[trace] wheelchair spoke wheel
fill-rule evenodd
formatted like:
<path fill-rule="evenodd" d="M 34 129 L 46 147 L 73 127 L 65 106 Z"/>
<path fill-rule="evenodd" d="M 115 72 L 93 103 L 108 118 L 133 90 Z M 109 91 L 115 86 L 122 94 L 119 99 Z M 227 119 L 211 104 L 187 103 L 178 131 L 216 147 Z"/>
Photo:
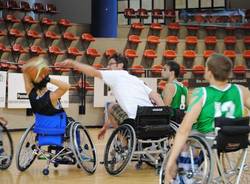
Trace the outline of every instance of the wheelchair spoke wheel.
<path fill-rule="evenodd" d="M 124 124 L 119 127 L 115 130 L 113 132 L 110 137 L 108 141 L 105 149 L 104 160 L 104 165 L 107 171 L 110 175 L 117 175 L 124 171 L 131 159 L 133 155 L 134 149 L 135 151 L 136 142 L 136 138 L 134 129 L 129 125 L 128 124 Z"/>
<path fill-rule="evenodd" d="M 12 139 L 9 132 L 7 128 L 0 123 L 0 170 L 3 170 L 8 168 L 11 164 L 13 156 L 13 144 Z"/>
<path fill-rule="evenodd" d="M 89 134 L 86 128 L 78 123 L 75 123 L 73 127 L 71 132 L 72 134 L 70 139 L 73 146 L 73 151 L 75 156 L 77 160 L 77 162 L 81 169 L 85 170 L 86 171 L 91 174 L 92 174 L 95 172 L 97 164 L 96 151 L 96 150 Z"/>
<path fill-rule="evenodd" d="M 241 174 L 239 183 L 248 183 L 250 180 L 250 161 L 246 158 L 245 162 L 243 163 L 244 154 L 247 154 L 247 150 L 245 149 L 241 149 L 243 150 L 235 151 L 236 152 L 220 153 L 219 155 L 220 161 L 222 168 L 224 176 L 229 184 L 233 184 L 237 182 L 237 179 L 240 173 L 240 171 L 241 165 L 243 169 Z M 221 176 L 222 176 L 221 172 L 219 172 Z"/>
<path fill-rule="evenodd" d="M 211 156 L 211 151 L 209 145 L 202 139 L 198 136 L 193 135 L 189 137 L 184 147 L 182 152 L 179 156 L 177 160 L 177 174 L 174 183 L 187 183 L 206 184 L 210 183 L 210 181 L 212 177 L 213 160 Z M 165 182 L 165 178 L 166 166 L 169 155 L 168 153 L 167 155 L 164 159 L 161 170 L 160 171 L 160 184 L 164 184 Z"/>
<path fill-rule="evenodd" d="M 33 125 L 27 129 L 21 138 L 19 143 L 17 147 L 16 159 L 16 163 L 17 167 L 20 171 L 24 171 L 28 168 L 29 168 L 31 164 L 32 164 L 36 157 L 36 150 L 35 152 L 36 146 L 36 135 L 37 134 L 33 133 L 33 126 L 35 125 Z"/>

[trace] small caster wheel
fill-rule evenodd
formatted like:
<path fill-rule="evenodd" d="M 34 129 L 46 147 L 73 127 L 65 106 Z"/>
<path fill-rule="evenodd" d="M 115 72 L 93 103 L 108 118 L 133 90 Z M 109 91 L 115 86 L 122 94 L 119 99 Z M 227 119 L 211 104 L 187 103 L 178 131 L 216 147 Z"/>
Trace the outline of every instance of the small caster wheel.
<path fill-rule="evenodd" d="M 56 168 L 60 165 L 58 163 L 54 163 L 54 167 Z"/>
<path fill-rule="evenodd" d="M 142 166 L 142 163 L 138 162 L 137 164 L 136 162 L 135 168 L 138 170 L 140 170 Z"/>
<path fill-rule="evenodd" d="M 80 169 L 81 168 L 79 164 L 77 164 L 77 168 Z"/>
<path fill-rule="evenodd" d="M 44 176 L 49 175 L 49 169 L 43 169 L 42 173 L 43 171 L 43 175 L 46 175 Z"/>

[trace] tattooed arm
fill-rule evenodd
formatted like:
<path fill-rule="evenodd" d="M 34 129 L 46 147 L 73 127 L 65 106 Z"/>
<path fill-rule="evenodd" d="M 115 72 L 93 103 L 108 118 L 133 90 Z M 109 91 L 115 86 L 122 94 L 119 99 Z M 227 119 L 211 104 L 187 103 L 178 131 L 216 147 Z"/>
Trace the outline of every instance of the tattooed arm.
<path fill-rule="evenodd" d="M 192 95 L 188 109 L 186 114 L 176 134 L 173 146 L 171 150 L 171 154 L 170 154 L 166 168 L 167 174 L 166 172 L 166 176 L 168 183 L 175 175 L 175 170 L 176 160 L 182 149 L 187 139 L 192 128 L 193 123 L 195 123 L 197 119 L 198 118 L 202 108 L 203 98 L 203 93 L 202 88 L 198 88 L 196 89 L 195 89 Z"/>

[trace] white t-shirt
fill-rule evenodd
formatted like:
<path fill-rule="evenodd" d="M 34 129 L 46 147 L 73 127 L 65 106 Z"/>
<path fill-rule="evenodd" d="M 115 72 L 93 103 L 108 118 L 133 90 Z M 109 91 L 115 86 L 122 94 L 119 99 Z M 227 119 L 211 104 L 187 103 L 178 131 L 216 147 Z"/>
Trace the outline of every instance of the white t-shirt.
<path fill-rule="evenodd" d="M 136 116 L 137 108 L 139 106 L 153 106 L 149 98 L 149 93 L 153 90 L 146 86 L 143 81 L 136 77 L 123 70 L 107 70 L 105 71 L 100 71 L 102 75 L 102 77 L 105 83 L 111 88 L 112 92 L 121 108 L 126 112 L 129 118 L 133 118 L 133 120 Z"/>

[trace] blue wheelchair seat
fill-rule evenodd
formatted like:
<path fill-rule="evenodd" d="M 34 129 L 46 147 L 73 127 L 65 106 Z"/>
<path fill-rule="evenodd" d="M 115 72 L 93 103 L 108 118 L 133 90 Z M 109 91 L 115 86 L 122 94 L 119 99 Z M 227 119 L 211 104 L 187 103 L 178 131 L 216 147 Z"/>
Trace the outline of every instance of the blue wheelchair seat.
<path fill-rule="evenodd" d="M 51 145 L 62 146 L 64 140 L 64 136 L 66 129 L 67 116 L 65 112 L 62 112 L 51 116 L 38 114 L 39 113 L 35 113 L 35 122 L 33 131 L 37 134 L 38 145 L 42 146 L 45 145 Z"/>

